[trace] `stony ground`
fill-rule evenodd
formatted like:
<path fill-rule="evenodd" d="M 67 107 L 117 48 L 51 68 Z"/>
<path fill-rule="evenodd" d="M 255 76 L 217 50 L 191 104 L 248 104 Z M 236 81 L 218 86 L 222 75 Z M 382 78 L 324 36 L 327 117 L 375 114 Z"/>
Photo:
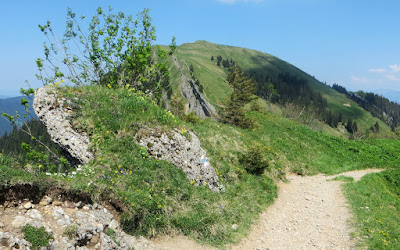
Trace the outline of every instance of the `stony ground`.
<path fill-rule="evenodd" d="M 320 175 L 304 177 L 292 175 L 288 177 L 291 182 L 280 184 L 279 196 L 273 205 L 269 207 L 265 213 L 261 214 L 259 221 L 253 228 L 248 237 L 236 245 L 226 247 L 231 249 L 353 249 L 356 242 L 349 236 L 353 230 L 348 221 L 352 218 L 340 188 L 341 182 L 337 181 L 328 181 L 335 177 Z M 138 238 L 125 234 L 121 229 L 117 218 L 106 208 L 98 204 L 87 204 L 62 200 L 55 197 L 44 196 L 39 203 L 35 204 L 28 200 L 16 201 L 0 205 L 0 249 L 26 249 L 31 245 L 23 239 L 21 229 L 25 224 L 30 224 L 36 227 L 43 227 L 54 236 L 49 249 L 192 249 L 213 249 L 210 247 L 202 246 L 184 236 L 172 237 L 166 237 L 150 240 L 142 238 Z M 377 172 L 381 170 L 363 170 L 343 173 L 339 175 L 351 176 L 357 181 L 365 174 Z M 66 232 L 72 230 L 69 236 Z"/>
<path fill-rule="evenodd" d="M 278 249 L 353 249 L 355 245 L 355 240 L 351 238 L 350 234 L 353 230 L 349 222 L 351 218 L 346 201 L 341 191 L 340 186 L 342 182 L 336 181 L 328 181 L 336 176 L 328 176 L 320 175 L 303 177 L 294 175 L 288 177 L 290 182 L 280 184 L 278 198 L 260 217 L 259 221 L 253 228 L 248 237 L 238 244 L 233 246 L 228 247 L 228 249 L 267 249 L 271 250 Z M 197 244 L 183 237 L 177 238 L 161 239 L 155 242 L 156 246 L 171 249 L 210 249 Z M 366 170 L 347 172 L 339 175 L 352 176 L 357 182 L 362 176 L 369 173 L 381 171 L 382 170 Z"/>
<path fill-rule="evenodd" d="M 51 240 L 49 249 L 151 249 L 155 247 L 147 240 L 143 238 L 138 238 L 125 234 L 121 229 L 117 219 L 103 206 L 96 204 L 91 205 L 80 202 L 63 201 L 45 195 L 37 205 L 28 200 L 24 200 L 0 205 L 0 250 L 5 249 L 26 249 L 31 245 L 24 238 L 21 230 L 25 225 L 29 224 L 37 228 L 44 227 L 48 233 L 53 234 L 54 240 Z"/>

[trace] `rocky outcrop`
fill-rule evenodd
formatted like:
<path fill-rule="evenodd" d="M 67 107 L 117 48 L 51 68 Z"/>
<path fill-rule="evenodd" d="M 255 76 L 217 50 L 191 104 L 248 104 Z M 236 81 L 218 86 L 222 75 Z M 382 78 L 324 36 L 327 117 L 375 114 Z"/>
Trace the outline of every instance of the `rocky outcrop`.
<path fill-rule="evenodd" d="M 188 103 L 188 112 L 194 112 L 198 116 L 204 118 L 209 117 L 213 117 L 217 113 L 215 109 L 202 95 L 198 89 L 195 85 L 193 80 L 184 74 L 180 65 L 176 57 L 173 55 L 174 64 L 180 72 L 181 84 L 181 91 L 183 96 L 187 99 Z"/>
<path fill-rule="evenodd" d="M 136 139 L 139 144 L 147 149 L 148 154 L 152 157 L 168 161 L 183 170 L 193 185 L 207 185 L 211 190 L 219 192 L 224 189 L 219 183 L 218 177 L 214 168 L 211 166 L 206 154 L 205 150 L 201 148 L 200 142 L 197 136 L 190 131 L 180 131 L 176 129 L 167 133 L 151 129 L 140 129 L 136 135 Z"/>
<path fill-rule="evenodd" d="M 93 159 L 93 155 L 89 149 L 89 138 L 86 134 L 75 131 L 70 122 L 70 118 L 72 111 L 71 107 L 68 104 L 66 99 L 58 96 L 56 86 L 45 86 L 35 91 L 35 97 L 33 103 L 33 107 L 36 114 L 45 126 L 53 141 L 57 143 L 60 147 L 66 151 L 75 159 L 84 164 L 88 163 L 89 161 Z"/>
<path fill-rule="evenodd" d="M 98 204 L 86 204 L 82 202 L 76 202 L 45 196 L 36 204 L 28 200 L 22 200 L 18 207 L 0 205 L 1 210 L 0 215 L 0 222 L 10 222 L 8 223 L 0 224 L 0 249 L 28 249 L 32 245 L 24 239 L 21 229 L 28 224 L 34 227 L 39 228 L 43 227 L 54 239 L 50 240 L 49 245 L 47 249 L 131 249 L 154 249 L 152 243 L 142 237 L 138 238 L 127 234 L 122 230 L 117 218 L 104 207 Z"/>

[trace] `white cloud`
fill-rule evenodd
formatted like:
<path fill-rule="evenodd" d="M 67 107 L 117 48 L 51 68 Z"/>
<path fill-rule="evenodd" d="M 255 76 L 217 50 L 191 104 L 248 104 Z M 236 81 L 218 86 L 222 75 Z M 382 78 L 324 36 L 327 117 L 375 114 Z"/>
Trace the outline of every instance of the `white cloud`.
<path fill-rule="evenodd" d="M 363 77 L 359 77 L 352 75 L 351 78 L 352 81 L 354 82 L 367 83 L 369 80 L 367 78 Z"/>
<path fill-rule="evenodd" d="M 392 69 L 393 72 L 399 72 L 400 70 L 400 65 L 396 64 L 392 64 L 394 65 L 389 65 L 389 68 Z"/>
<path fill-rule="evenodd" d="M 251 3 L 249 2 L 258 3 L 265 1 L 263 0 L 217 0 L 217 1 L 228 4 L 233 4 L 241 2 L 244 3 Z"/>
<path fill-rule="evenodd" d="M 379 69 L 369 69 L 369 72 L 376 73 L 383 73 L 388 71 L 385 69 L 381 69 L 377 68 Z"/>
<path fill-rule="evenodd" d="M 394 81 L 400 81 L 400 78 L 394 74 L 388 74 L 384 76 L 389 80 Z"/>

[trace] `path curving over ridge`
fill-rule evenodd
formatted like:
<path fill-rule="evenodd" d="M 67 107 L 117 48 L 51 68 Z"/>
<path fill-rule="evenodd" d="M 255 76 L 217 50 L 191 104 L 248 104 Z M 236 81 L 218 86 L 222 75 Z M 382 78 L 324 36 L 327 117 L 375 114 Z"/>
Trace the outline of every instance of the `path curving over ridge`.
<path fill-rule="evenodd" d="M 337 176 L 341 175 L 353 177 L 355 182 L 360 180 L 362 176 L 371 173 L 383 171 L 380 169 L 368 169 L 363 170 L 347 172 L 332 176 L 319 175 L 302 177 L 294 175 L 287 176 L 290 182 L 279 184 L 279 192 L 278 197 L 272 205 L 263 213 L 262 213 L 258 222 L 252 229 L 248 237 L 236 245 L 226 247 L 233 250 L 242 249 L 267 249 L 272 250 L 285 249 L 354 249 L 356 241 L 349 236 L 353 229 L 349 223 L 351 217 L 346 200 L 341 190 L 341 181 L 327 181 Z M 197 244 L 185 237 L 162 239 L 155 242 L 156 249 L 197 249 L 212 249 Z"/>

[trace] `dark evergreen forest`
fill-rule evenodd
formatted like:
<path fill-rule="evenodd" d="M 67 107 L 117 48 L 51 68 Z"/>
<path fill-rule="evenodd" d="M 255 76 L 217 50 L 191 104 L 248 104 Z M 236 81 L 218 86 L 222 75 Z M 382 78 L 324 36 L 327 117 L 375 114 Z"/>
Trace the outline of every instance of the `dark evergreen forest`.
<path fill-rule="evenodd" d="M 52 142 L 50 136 L 47 131 L 45 126 L 38 120 L 35 119 L 30 121 L 25 124 L 21 128 L 14 126 L 12 131 L 0 137 L 0 153 L 6 154 L 11 156 L 15 158 L 22 164 L 28 163 L 26 159 L 26 151 L 21 145 L 25 143 L 31 146 L 31 148 L 37 151 L 42 151 L 46 154 L 50 155 L 37 141 L 32 139 L 28 134 L 22 131 L 23 130 L 30 129 L 32 135 L 50 148 L 54 152 L 59 154 L 63 151 L 56 143 Z M 48 157 L 50 159 L 52 158 Z"/>
<path fill-rule="evenodd" d="M 345 94 L 354 101 L 360 106 L 382 121 L 392 128 L 393 131 L 400 126 L 400 106 L 398 103 L 390 101 L 390 100 L 382 96 L 378 95 L 374 93 L 370 93 L 361 91 L 355 92 L 349 92 L 343 87 L 337 84 L 333 84 L 332 88 L 340 93 Z"/>

